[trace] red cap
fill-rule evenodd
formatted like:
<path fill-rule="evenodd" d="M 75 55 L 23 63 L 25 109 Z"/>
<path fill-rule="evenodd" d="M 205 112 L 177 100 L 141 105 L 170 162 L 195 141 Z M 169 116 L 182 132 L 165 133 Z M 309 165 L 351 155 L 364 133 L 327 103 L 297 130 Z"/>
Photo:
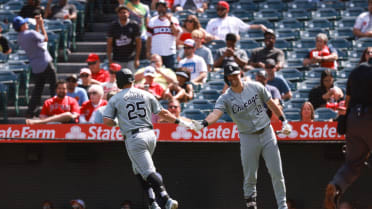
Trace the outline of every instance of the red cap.
<path fill-rule="evenodd" d="M 111 63 L 109 67 L 109 69 L 116 72 L 121 70 L 121 68 L 122 68 L 120 64 L 115 63 Z"/>
<path fill-rule="evenodd" d="M 228 10 L 229 10 L 229 4 L 225 1 L 219 1 L 217 5 L 225 8 Z"/>
<path fill-rule="evenodd" d="M 88 62 L 95 62 L 99 60 L 99 56 L 98 55 L 94 53 L 90 53 L 88 56 L 87 60 L 85 61 Z"/>

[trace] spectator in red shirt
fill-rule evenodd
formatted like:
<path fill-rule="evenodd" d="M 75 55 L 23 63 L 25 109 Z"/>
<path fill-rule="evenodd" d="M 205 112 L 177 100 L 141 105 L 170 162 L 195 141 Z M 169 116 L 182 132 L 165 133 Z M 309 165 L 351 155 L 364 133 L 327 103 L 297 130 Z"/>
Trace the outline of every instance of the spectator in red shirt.
<path fill-rule="evenodd" d="M 57 95 L 45 101 L 39 116 L 39 119 L 27 119 L 25 123 L 29 125 L 38 124 L 43 124 L 55 122 L 63 123 L 67 123 L 74 122 L 79 116 L 80 112 L 80 108 L 78 103 L 75 98 L 67 96 L 67 85 L 65 81 L 58 81 L 56 85 L 56 93 Z"/>
<path fill-rule="evenodd" d="M 100 68 L 100 60 L 98 55 L 94 53 L 90 53 L 86 61 L 92 74 L 92 79 L 102 83 L 109 81 L 109 75 L 108 71 L 105 70 Z"/>
<path fill-rule="evenodd" d="M 111 63 L 109 67 L 109 72 L 110 80 L 107 82 L 101 84 L 102 88 L 103 86 L 104 93 L 104 97 L 102 98 L 106 99 L 107 97 L 108 92 L 113 91 L 119 91 L 119 88 L 117 87 L 116 80 L 116 72 L 120 71 L 122 67 L 121 66 L 120 64 L 115 63 Z"/>
<path fill-rule="evenodd" d="M 134 87 L 136 87 L 147 91 L 154 95 L 158 100 L 163 98 L 164 90 L 161 86 L 161 85 L 155 82 L 154 83 L 155 71 L 154 67 L 150 66 L 147 66 L 144 72 L 145 81 L 144 84 L 139 84 Z"/>
<path fill-rule="evenodd" d="M 100 107 L 103 106 L 107 105 L 107 101 L 103 99 L 104 92 L 102 86 L 95 84 L 89 88 L 88 92 L 90 100 L 87 101 L 83 103 L 82 108 L 81 106 L 79 121 L 81 123 L 88 123 L 93 112 Z"/>

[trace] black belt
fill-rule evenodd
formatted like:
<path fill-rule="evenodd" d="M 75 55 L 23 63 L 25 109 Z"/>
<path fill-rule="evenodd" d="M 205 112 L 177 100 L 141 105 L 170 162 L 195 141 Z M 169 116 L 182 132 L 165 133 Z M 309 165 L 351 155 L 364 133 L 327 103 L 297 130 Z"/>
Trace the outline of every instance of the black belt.
<path fill-rule="evenodd" d="M 140 132 L 149 131 L 147 130 L 151 130 L 154 128 L 151 126 L 147 126 L 149 127 L 145 127 L 134 129 L 130 131 L 132 135 L 135 134 L 139 133 Z"/>
<path fill-rule="evenodd" d="M 263 128 L 257 131 L 252 133 L 253 134 L 258 134 L 256 135 L 261 134 L 264 132 L 265 128 Z"/>

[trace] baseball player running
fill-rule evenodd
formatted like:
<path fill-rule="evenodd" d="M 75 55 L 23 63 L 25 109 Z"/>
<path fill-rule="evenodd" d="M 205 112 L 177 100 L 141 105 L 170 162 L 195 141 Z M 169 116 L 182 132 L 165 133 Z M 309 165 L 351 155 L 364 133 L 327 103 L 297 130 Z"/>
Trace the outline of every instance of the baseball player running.
<path fill-rule="evenodd" d="M 286 200 L 286 192 L 281 162 L 280 154 L 275 135 L 268 116 L 265 110 L 264 104 L 266 104 L 271 111 L 279 117 L 282 122 L 282 133 L 289 135 L 293 128 L 288 124 L 282 111 L 275 103 L 272 99 L 270 94 L 261 83 L 250 81 L 243 82 L 241 79 L 239 66 L 235 63 L 230 63 L 224 67 L 224 77 L 225 81 L 230 87 L 225 93 L 218 98 L 213 111 L 202 122 L 198 121 L 193 121 L 196 131 L 216 122 L 223 114 L 226 111 L 238 127 L 240 139 L 241 159 L 244 177 L 244 183 L 243 188 L 247 209 L 256 209 L 256 190 L 257 172 L 259 164 L 259 157 L 262 154 L 271 177 L 277 203 L 279 209 L 287 209 Z"/>
<path fill-rule="evenodd" d="M 178 202 L 170 197 L 166 190 L 161 177 L 157 172 L 152 159 L 152 155 L 156 146 L 156 138 L 151 121 L 152 113 L 156 114 L 164 120 L 178 124 L 187 128 L 195 129 L 192 121 L 186 121 L 178 119 L 167 110 L 163 109 L 160 104 L 153 95 L 145 91 L 132 87 L 134 79 L 132 72 L 128 69 L 122 69 L 116 73 L 117 85 L 122 90 L 110 99 L 108 104 L 104 112 L 104 124 L 111 126 L 116 126 L 114 118 L 118 116 L 119 126 L 123 136 L 125 136 L 125 144 L 129 157 L 131 161 L 134 173 L 140 180 L 145 191 L 148 195 L 149 199 L 149 209 L 160 209 L 159 205 L 166 209 L 178 209 Z M 157 196 L 159 200 L 159 204 L 155 201 Z"/>

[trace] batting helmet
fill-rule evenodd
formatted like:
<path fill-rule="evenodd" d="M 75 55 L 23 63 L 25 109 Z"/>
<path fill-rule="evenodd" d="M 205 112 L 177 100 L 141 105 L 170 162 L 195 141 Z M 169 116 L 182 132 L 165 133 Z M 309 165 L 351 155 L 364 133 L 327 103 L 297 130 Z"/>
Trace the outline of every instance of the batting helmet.
<path fill-rule="evenodd" d="M 121 88 L 124 86 L 124 85 L 133 83 L 134 79 L 133 73 L 129 69 L 125 68 L 124 68 L 119 71 L 116 72 L 116 82 L 118 87 Z"/>
<path fill-rule="evenodd" d="M 229 75 L 233 75 L 240 74 L 240 70 L 239 66 L 235 63 L 233 62 L 231 62 L 227 64 L 224 67 L 224 80 L 226 84 L 230 86 L 230 83 L 227 78 Z"/>

